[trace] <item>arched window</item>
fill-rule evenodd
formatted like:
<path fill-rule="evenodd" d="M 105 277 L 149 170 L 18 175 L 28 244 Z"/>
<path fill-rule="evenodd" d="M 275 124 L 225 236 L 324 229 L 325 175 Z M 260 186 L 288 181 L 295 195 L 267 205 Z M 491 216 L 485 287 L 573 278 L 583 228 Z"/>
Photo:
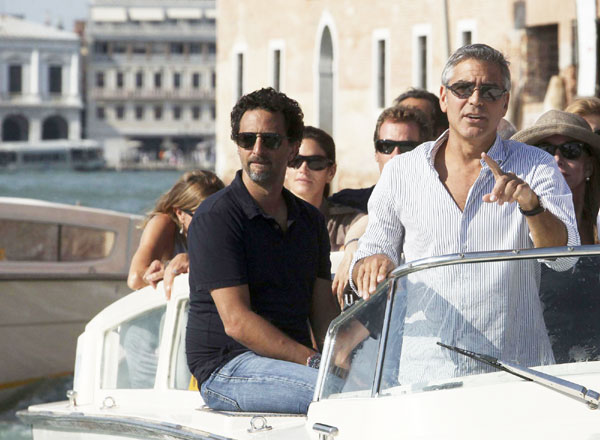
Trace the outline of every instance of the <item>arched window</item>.
<path fill-rule="evenodd" d="M 42 130 L 42 140 L 64 139 L 68 139 L 68 125 L 65 119 L 60 116 L 57 115 L 48 117 L 44 120 Z"/>
<path fill-rule="evenodd" d="M 21 115 L 8 115 L 4 120 L 2 124 L 2 141 L 27 141 L 28 139 L 29 124 L 27 119 Z"/>
<path fill-rule="evenodd" d="M 322 32 L 321 38 L 319 62 L 319 127 L 333 136 L 333 63 L 334 59 L 333 46 L 331 32 L 328 26 L 325 26 Z"/>

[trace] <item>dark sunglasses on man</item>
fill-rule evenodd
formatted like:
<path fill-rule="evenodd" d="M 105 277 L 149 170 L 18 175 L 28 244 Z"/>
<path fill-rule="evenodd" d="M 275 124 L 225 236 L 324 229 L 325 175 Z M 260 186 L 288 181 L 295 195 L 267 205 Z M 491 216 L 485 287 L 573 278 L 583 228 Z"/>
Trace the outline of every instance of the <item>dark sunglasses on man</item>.
<path fill-rule="evenodd" d="M 540 143 L 536 146 L 554 156 L 557 149 L 559 149 L 560 153 L 565 159 L 574 160 L 578 159 L 581 155 L 583 151 L 590 152 L 589 146 L 583 142 L 573 141 L 569 141 L 559 145 L 555 145 L 548 143 Z"/>
<path fill-rule="evenodd" d="M 300 168 L 305 161 L 309 169 L 314 171 L 318 171 L 323 170 L 329 166 L 333 165 L 333 161 L 323 156 L 317 155 L 304 156 L 302 155 L 297 155 L 293 160 L 289 162 L 288 167 L 296 169 Z"/>
<path fill-rule="evenodd" d="M 473 82 L 466 82 L 460 81 L 450 85 L 446 85 L 446 88 L 450 90 L 455 96 L 461 99 L 467 99 L 478 89 L 480 99 L 490 102 L 493 102 L 501 98 L 507 91 L 507 90 L 499 86 L 492 84 L 485 84 L 478 86 Z"/>
<path fill-rule="evenodd" d="M 401 153 L 404 153 L 412 150 L 420 144 L 420 142 L 407 140 L 405 141 L 396 141 L 384 139 L 379 139 L 375 141 L 375 149 L 379 152 L 385 154 L 391 154 L 397 147 Z"/>
<path fill-rule="evenodd" d="M 262 145 L 266 148 L 272 150 L 276 150 L 280 147 L 284 137 L 276 133 L 263 133 L 243 132 L 237 134 L 234 139 L 233 139 L 240 148 L 248 150 L 254 148 L 257 138 L 260 137 L 262 141 Z"/>

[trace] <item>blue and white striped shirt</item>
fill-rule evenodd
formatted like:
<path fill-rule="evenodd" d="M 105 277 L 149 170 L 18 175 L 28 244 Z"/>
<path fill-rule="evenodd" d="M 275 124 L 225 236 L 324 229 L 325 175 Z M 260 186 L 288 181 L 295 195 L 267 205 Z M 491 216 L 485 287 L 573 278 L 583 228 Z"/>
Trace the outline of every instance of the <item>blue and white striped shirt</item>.
<path fill-rule="evenodd" d="M 411 152 L 397 156 L 386 165 L 369 201 L 369 223 L 350 268 L 351 273 L 357 261 L 373 254 L 386 254 L 396 264 L 400 263 L 402 253 L 406 261 L 446 254 L 533 247 L 526 219 L 519 211 L 516 203 L 502 204 L 483 202 L 482 196 L 492 191 L 496 180 L 484 159 L 479 175 L 469 192 L 464 210 L 460 210 L 440 179 L 434 165 L 435 155 L 448 138 L 447 132 L 436 141 L 424 143 Z M 420 315 L 436 325 L 437 340 L 526 365 L 548 364 L 554 361 L 543 318 L 538 294 L 540 270 L 537 260 L 449 267 L 412 274 L 409 284 L 419 285 L 418 292 L 429 292 L 430 298 L 419 298 L 419 305 L 409 303 L 407 318 L 418 319 Z M 568 245 L 578 245 L 579 241 L 571 193 L 552 156 L 535 147 L 498 137 L 488 153 L 505 172 L 511 171 L 527 182 L 548 210 L 564 223 L 568 232 Z M 439 356 L 450 363 L 449 354 L 431 352 L 423 359 L 424 365 L 431 365 L 432 357 Z M 547 263 L 556 270 L 565 270 L 574 263 L 565 260 Z M 453 359 L 454 376 L 464 374 L 466 365 L 458 365 Z M 403 349 L 402 357 L 409 356 L 414 363 L 414 356 Z M 448 314 L 448 305 L 453 312 Z"/>

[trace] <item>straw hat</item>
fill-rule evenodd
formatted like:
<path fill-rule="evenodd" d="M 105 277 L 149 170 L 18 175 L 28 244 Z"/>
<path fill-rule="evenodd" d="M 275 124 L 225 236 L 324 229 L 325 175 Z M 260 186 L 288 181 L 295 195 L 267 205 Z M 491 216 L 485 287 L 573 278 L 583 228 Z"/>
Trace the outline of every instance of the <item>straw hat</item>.
<path fill-rule="evenodd" d="M 561 135 L 566 136 L 578 141 L 584 142 L 592 147 L 596 156 L 600 156 L 600 135 L 595 134 L 587 122 L 579 115 L 558 110 L 549 110 L 541 115 L 531 127 L 522 130 L 516 133 L 511 139 L 528 144 L 533 145 L 537 144 L 542 139 L 555 135 Z"/>

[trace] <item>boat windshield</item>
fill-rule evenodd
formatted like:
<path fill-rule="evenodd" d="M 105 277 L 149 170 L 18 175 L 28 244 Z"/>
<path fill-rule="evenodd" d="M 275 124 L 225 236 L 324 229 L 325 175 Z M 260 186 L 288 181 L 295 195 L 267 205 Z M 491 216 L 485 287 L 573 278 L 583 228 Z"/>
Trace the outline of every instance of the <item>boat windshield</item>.
<path fill-rule="evenodd" d="M 337 319 L 330 327 L 317 391 L 319 399 L 379 395 L 424 391 L 466 385 L 456 378 L 498 371 L 488 365 L 440 346 L 438 342 L 491 356 L 526 367 L 600 360 L 600 321 L 596 315 L 600 307 L 600 246 L 583 246 L 567 253 L 569 257 L 552 258 L 548 253 L 541 255 L 534 250 L 488 254 L 470 254 L 429 260 L 426 264 L 407 265 L 394 271 L 395 276 L 381 284 L 370 300 L 360 302 Z"/>

